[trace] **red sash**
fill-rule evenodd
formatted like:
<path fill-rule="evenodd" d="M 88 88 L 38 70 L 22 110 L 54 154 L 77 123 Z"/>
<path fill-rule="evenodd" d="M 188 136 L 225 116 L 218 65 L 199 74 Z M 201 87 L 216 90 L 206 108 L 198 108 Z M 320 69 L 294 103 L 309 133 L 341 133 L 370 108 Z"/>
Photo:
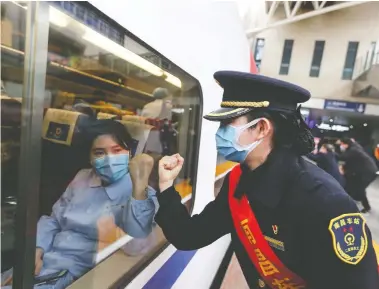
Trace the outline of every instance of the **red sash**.
<path fill-rule="evenodd" d="M 277 289 L 283 288 L 300 289 L 306 288 L 306 284 L 304 280 L 286 267 L 276 255 L 266 240 L 261 230 L 245 194 L 240 201 L 234 197 L 234 194 L 242 172 L 240 166 L 238 165 L 231 171 L 229 179 L 229 204 L 234 225 L 238 236 L 248 255 L 261 277 L 270 288 Z"/>

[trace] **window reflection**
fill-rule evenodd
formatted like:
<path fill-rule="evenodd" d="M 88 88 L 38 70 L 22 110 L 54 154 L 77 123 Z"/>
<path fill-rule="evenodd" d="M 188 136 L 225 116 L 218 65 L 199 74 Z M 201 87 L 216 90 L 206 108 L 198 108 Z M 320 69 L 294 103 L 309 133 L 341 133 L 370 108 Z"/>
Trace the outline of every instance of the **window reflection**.
<path fill-rule="evenodd" d="M 162 156 L 179 152 L 188 159 L 176 186 L 188 209 L 192 202 L 192 181 L 195 173 L 196 143 L 198 136 L 200 93 L 196 80 L 146 47 L 125 36 L 119 27 L 112 27 L 107 19 L 102 19 L 95 10 L 91 10 L 77 2 L 54 2 L 50 7 L 49 14 L 50 28 L 49 33 L 44 115 L 43 119 L 40 194 L 40 217 L 37 228 L 36 276 L 44 278 L 55 273 L 54 286 L 65 288 L 72 283 L 72 288 L 90 288 L 93 282 L 90 270 L 103 260 L 111 261 L 113 254 L 126 258 L 128 266 L 122 266 L 121 277 L 136 266 L 142 266 L 165 242 L 162 232 L 154 222 L 154 215 L 158 208 L 156 193 L 158 186 L 157 163 Z M 19 15 L 10 36 L 6 34 L 2 43 L 2 111 L 3 101 L 8 100 L 7 114 L 2 114 L 2 162 L 12 164 L 2 171 L 2 180 L 7 173 L 13 176 L 8 182 L 2 183 L 8 203 L 16 202 L 17 172 L 20 118 L 20 103 L 22 94 L 23 46 L 20 36 L 25 34 L 25 29 L 20 29 Z M 2 269 L 11 269 L 12 247 L 7 251 L 2 247 Z M 26 8 L 9 3 L 11 7 L 24 17 Z M 8 22 L 2 21 L 2 29 L 12 23 L 13 18 L 4 14 Z M 8 134 L 3 128 L 5 124 L 11 127 Z M 2 230 L 6 223 L 2 217 Z M 115 267 L 102 267 L 112 271 Z M 2 215 L 8 212 L 2 208 Z M 8 276 L 12 274 L 11 270 L 6 272 Z M 9 251 L 9 259 L 4 253 Z M 109 280 L 110 285 L 116 280 Z"/>
<path fill-rule="evenodd" d="M 54 284 L 63 289 L 80 277 L 72 286 L 91 286 L 93 275 L 85 273 L 113 254 L 122 255 L 129 260 L 120 277 L 135 266 L 140 266 L 166 242 L 161 229 L 153 222 L 154 215 L 158 208 L 156 193 L 158 186 L 158 161 L 164 155 L 178 152 L 187 157 L 188 161 L 176 185 L 188 209 L 192 205 L 192 180 L 194 176 L 200 92 L 196 81 L 178 68 L 135 41 L 122 35 L 120 27 L 111 27 L 106 19 L 100 19 L 95 10 L 89 12 L 87 7 L 73 2 L 55 2 L 49 9 L 50 30 L 49 34 L 44 116 L 43 120 L 40 201 L 40 217 L 37 228 L 36 268 L 35 275 L 41 280 L 54 277 Z M 12 207 L 17 203 L 16 197 L 22 88 L 24 54 L 23 50 L 25 30 L 20 19 L 25 16 L 26 7 L 18 3 L 2 4 L 2 30 L 2 141 L 2 180 L 2 199 L 2 281 L 12 275 L 13 216 L 15 211 Z"/>

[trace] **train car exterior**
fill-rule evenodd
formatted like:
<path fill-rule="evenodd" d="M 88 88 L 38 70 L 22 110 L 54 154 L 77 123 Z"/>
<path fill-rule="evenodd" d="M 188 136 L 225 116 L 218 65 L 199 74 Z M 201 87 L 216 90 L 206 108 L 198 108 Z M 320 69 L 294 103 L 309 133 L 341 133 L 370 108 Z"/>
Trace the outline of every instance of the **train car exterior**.
<path fill-rule="evenodd" d="M 190 0 L 177 2 L 172 0 L 104 1 L 97 0 L 86 2 L 63 1 L 45 2 L 29 2 L 11 1 L 2 3 L 2 37 L 1 46 L 2 68 L 2 128 L 2 285 L 13 283 L 14 288 L 33 288 L 35 263 L 41 258 L 45 267 L 38 273 L 52 272 L 67 279 L 66 288 L 210 288 L 230 243 L 230 237 L 226 236 L 207 247 L 196 251 L 184 252 L 167 243 L 159 229 L 151 223 L 152 234 L 139 233 L 132 237 L 137 222 L 131 225 L 120 216 L 126 205 L 117 203 L 116 193 L 104 188 L 106 204 L 93 202 L 90 196 L 85 203 L 76 204 L 83 196 L 75 186 L 83 181 L 83 177 L 89 169 L 88 151 L 84 150 L 86 128 L 100 119 L 112 119 L 122 124 L 134 139 L 127 147 L 130 155 L 148 154 L 152 156 L 180 152 L 186 159 L 187 164 L 176 185 L 184 203 L 192 215 L 201 212 L 208 202 L 213 200 L 222 179 L 235 164 L 217 157 L 215 142 L 217 124 L 202 120 L 202 115 L 218 106 L 223 92 L 213 78 L 213 73 L 219 70 L 250 71 L 254 65 L 235 1 Z M 83 245 L 89 236 L 96 240 L 90 244 L 90 253 L 74 254 L 81 267 L 69 272 L 48 268 L 52 264 L 65 264 L 67 252 Z M 97 218 L 97 213 L 103 210 L 114 215 L 114 222 L 108 223 L 108 219 Z M 156 191 L 156 179 L 150 176 L 146 193 Z M 163 107 L 158 115 L 154 110 L 154 102 Z M 134 191 L 132 186 L 132 197 L 127 201 L 133 205 Z M 133 169 L 128 174 L 133 184 Z M 91 190 L 96 187 L 90 178 Z M 84 233 L 85 238 L 74 239 Z"/>

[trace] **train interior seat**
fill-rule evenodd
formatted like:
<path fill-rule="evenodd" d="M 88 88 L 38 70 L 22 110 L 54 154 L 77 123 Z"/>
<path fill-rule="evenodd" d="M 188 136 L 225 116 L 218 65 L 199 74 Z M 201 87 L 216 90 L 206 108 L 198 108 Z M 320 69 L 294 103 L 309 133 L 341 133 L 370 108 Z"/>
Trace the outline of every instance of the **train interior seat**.
<path fill-rule="evenodd" d="M 97 119 L 118 119 L 121 118 L 117 115 L 111 114 L 110 113 L 98 112 L 97 115 Z"/>
<path fill-rule="evenodd" d="M 83 132 L 93 119 L 79 112 L 50 108 L 45 111 L 43 122 L 42 135 L 41 177 L 40 208 L 40 215 L 46 214 L 50 214 L 53 205 L 63 193 L 78 171 L 89 166 L 89 150 L 84 146 L 85 142 Z"/>

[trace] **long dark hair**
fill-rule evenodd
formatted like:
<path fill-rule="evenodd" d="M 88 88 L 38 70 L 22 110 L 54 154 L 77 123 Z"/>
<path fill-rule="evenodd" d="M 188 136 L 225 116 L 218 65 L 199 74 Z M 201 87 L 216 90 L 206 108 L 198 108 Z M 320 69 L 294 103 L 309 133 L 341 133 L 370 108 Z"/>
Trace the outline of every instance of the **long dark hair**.
<path fill-rule="evenodd" d="M 271 121 L 274 127 L 273 142 L 273 148 L 283 148 L 290 149 L 298 155 L 305 155 L 314 150 L 315 143 L 314 142 L 314 138 L 309 128 L 304 121 L 301 115 L 299 107 L 295 112 L 283 111 L 274 111 L 261 109 L 257 109 L 247 114 L 248 122 L 258 118 L 265 118 Z"/>

